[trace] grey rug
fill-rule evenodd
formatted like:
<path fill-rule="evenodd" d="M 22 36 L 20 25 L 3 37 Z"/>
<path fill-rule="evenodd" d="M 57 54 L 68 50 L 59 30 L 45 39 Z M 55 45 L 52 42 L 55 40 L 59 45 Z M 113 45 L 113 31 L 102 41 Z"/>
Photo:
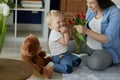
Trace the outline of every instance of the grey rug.
<path fill-rule="evenodd" d="M 81 65 L 79 66 L 74 68 L 74 71 L 70 74 L 63 74 L 63 80 L 120 80 L 120 65 L 116 65 L 112 66 L 109 68 L 103 71 L 93 71 L 89 69 L 83 65 Z"/>

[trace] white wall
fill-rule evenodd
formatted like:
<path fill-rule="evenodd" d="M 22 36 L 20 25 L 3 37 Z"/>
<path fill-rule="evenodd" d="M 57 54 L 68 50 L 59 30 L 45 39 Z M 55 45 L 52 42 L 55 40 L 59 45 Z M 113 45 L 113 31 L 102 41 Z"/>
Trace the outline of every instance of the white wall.
<path fill-rule="evenodd" d="M 112 0 L 118 7 L 119 9 L 120 7 L 120 0 Z"/>

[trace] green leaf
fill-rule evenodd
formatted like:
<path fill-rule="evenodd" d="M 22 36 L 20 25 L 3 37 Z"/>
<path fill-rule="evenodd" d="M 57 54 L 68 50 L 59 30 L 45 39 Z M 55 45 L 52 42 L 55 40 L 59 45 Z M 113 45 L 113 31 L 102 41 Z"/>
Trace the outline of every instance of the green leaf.
<path fill-rule="evenodd" d="M 0 0 L 0 3 L 7 3 L 9 1 L 7 0 Z"/>
<path fill-rule="evenodd" d="M 0 14 L 0 36 L 2 32 L 3 22 L 3 18 L 4 18 L 2 14 Z"/>
<path fill-rule="evenodd" d="M 78 18 L 74 18 L 74 25 L 77 25 L 78 23 Z"/>
<path fill-rule="evenodd" d="M 15 4 L 10 0 L 9 0 L 7 4 L 11 9 L 15 8 Z"/>
<path fill-rule="evenodd" d="M 77 36 L 76 38 L 76 42 L 79 46 L 81 41 Z"/>
<path fill-rule="evenodd" d="M 6 20 L 6 17 L 3 16 L 2 19 L 2 25 L 0 25 L 1 30 L 0 31 L 1 31 L 0 36 L 0 52 L 1 52 L 4 40 L 6 33 L 7 28 L 5 24 Z"/>
<path fill-rule="evenodd" d="M 7 27 L 5 25 L 3 28 L 3 31 L 0 35 L 0 52 L 1 52 L 4 40 L 6 33 Z"/>
<path fill-rule="evenodd" d="M 83 36 L 83 35 L 77 32 L 76 35 L 80 40 L 85 41 L 85 40 Z"/>

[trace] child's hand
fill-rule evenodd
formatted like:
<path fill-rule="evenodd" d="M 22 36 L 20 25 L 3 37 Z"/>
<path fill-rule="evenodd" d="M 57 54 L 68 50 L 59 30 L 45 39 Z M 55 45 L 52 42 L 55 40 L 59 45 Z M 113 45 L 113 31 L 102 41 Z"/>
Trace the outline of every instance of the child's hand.
<path fill-rule="evenodd" d="M 67 32 L 67 27 L 61 27 L 59 30 L 62 34 Z"/>

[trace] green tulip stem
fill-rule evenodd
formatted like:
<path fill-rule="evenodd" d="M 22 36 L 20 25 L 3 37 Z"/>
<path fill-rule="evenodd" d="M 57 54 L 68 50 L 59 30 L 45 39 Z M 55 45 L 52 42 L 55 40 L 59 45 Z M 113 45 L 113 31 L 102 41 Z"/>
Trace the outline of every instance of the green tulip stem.
<path fill-rule="evenodd" d="M 2 49 L 2 48 L 4 41 L 4 40 L 6 33 L 7 28 L 6 25 L 6 18 L 7 17 L 3 16 L 3 22 L 1 30 L 2 28 L 1 32 L 0 37 L 0 54 Z"/>
<path fill-rule="evenodd" d="M 80 54 L 80 44 L 76 44 L 76 53 L 79 54 Z"/>

